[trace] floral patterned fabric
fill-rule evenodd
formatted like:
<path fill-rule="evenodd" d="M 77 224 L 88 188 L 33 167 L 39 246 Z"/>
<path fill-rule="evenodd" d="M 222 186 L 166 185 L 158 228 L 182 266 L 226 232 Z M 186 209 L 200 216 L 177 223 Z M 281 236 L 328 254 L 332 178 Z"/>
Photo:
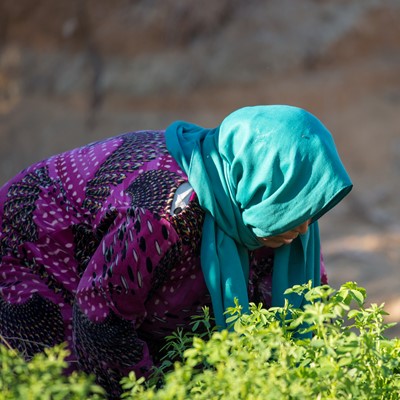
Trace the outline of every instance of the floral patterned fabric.
<path fill-rule="evenodd" d="M 0 189 L 0 335 L 28 358 L 47 347 L 66 341 L 71 351 L 70 366 L 96 375 L 98 382 L 105 387 L 111 398 L 119 398 L 119 380 L 130 371 L 146 376 L 158 358 L 158 352 L 165 336 L 177 328 L 187 326 L 191 316 L 201 312 L 202 307 L 211 303 L 201 270 L 199 256 L 204 213 L 193 194 L 187 207 L 172 216 L 170 210 L 175 190 L 188 179 L 166 149 L 163 131 L 141 131 L 121 135 L 54 156 L 27 168 Z M 270 305 L 273 250 L 264 248 L 251 253 L 249 292 L 251 301 L 262 302 L 266 306 Z"/>

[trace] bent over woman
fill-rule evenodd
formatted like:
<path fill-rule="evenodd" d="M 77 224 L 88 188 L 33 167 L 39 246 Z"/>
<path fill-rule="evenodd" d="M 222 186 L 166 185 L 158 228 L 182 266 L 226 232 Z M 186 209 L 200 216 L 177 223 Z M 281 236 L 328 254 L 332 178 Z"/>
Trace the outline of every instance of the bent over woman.
<path fill-rule="evenodd" d="M 326 281 L 321 255 L 317 220 L 345 197 L 353 187 L 338 155 L 331 135 L 321 122 L 307 111 L 292 106 L 257 106 L 243 108 L 231 113 L 216 129 L 207 129 L 181 121 L 176 122 L 163 131 L 141 131 L 120 135 L 51 157 L 27 168 L 3 186 L 0 193 L 0 336 L 28 358 L 47 347 L 66 341 L 71 352 L 69 360 L 70 366 L 94 374 L 111 398 L 119 398 L 121 377 L 133 370 L 137 376 L 147 376 L 158 360 L 163 338 L 178 327 L 187 327 L 192 315 L 200 313 L 203 306 L 211 306 L 216 323 L 222 329 L 226 327 L 224 312 L 237 298 L 246 312 L 249 300 L 263 303 L 265 307 L 283 305 L 285 288 L 311 281 L 316 285 Z M 302 298 L 298 296 L 289 300 L 296 307 L 302 307 Z"/>

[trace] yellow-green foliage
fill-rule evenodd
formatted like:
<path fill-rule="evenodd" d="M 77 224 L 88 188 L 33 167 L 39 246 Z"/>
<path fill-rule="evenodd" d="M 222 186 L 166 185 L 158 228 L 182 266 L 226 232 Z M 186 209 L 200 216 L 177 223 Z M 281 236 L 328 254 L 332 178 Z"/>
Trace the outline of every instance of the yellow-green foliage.
<path fill-rule="evenodd" d="M 193 331 L 188 333 L 179 330 L 167 338 L 163 363 L 155 370 L 151 380 L 137 379 L 133 373 L 123 379 L 121 383 L 124 390 L 123 399 L 181 400 L 196 399 L 200 400 L 223 399 L 264 400 L 354 399 L 361 400 L 400 400 L 400 339 L 385 339 L 384 332 L 388 325 L 383 323 L 384 308 L 375 304 L 364 308 L 366 291 L 350 281 L 336 291 L 326 285 L 315 288 L 305 285 L 292 288 L 288 292 L 304 294 L 308 303 L 303 310 L 294 309 L 288 304 L 281 308 L 263 309 L 261 305 L 251 304 L 251 313 L 242 315 L 240 305 L 228 310 L 231 331 L 217 332 L 213 329 L 208 308 L 203 317 L 196 317 L 192 323 Z M 94 384 L 92 379 L 81 374 L 74 374 L 68 377 L 62 375 L 66 351 L 59 347 L 37 356 L 28 363 L 4 346 L 0 346 L 0 365 L 1 369 L 0 400 L 18 399 L 106 399 L 105 394 Z"/>
<path fill-rule="evenodd" d="M 67 366 L 65 359 L 68 354 L 63 345 L 50 349 L 46 349 L 45 353 L 37 354 L 28 363 L 13 350 L 5 345 L 0 345 L 0 400 L 57 400 L 66 399 L 70 400 L 97 399 L 105 399 L 104 391 L 93 383 L 94 379 L 81 373 L 73 373 L 67 376 L 62 373 L 63 369 Z"/>
<path fill-rule="evenodd" d="M 172 372 L 165 374 L 165 384 L 158 390 L 155 385 L 146 388 L 144 382 L 138 381 L 131 375 L 123 380 L 127 399 L 187 400 L 236 399 L 251 400 L 324 399 L 391 400 L 400 399 L 400 339 L 387 340 L 382 334 L 387 327 L 383 322 L 383 306 L 374 305 L 364 309 L 365 290 L 352 283 L 346 283 L 338 292 L 326 285 L 312 289 L 306 285 L 292 288 L 287 292 L 304 293 L 308 303 L 303 310 L 293 309 L 287 303 L 283 308 L 265 309 L 252 303 L 250 315 L 241 315 L 240 306 L 228 310 L 235 331 L 214 332 L 209 339 L 194 337 L 192 345 L 186 349 L 187 335 L 176 334 L 172 341 L 174 346 L 169 346 L 168 360 L 183 353 L 183 359 L 175 364 Z M 350 304 L 355 303 L 356 307 L 351 309 Z"/>

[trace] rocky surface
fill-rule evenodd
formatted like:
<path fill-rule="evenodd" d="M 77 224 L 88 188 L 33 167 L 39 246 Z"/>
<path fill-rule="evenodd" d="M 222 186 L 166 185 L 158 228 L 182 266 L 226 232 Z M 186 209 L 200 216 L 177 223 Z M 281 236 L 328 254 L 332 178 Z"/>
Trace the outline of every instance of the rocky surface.
<path fill-rule="evenodd" d="M 343 159 L 355 183 L 351 196 L 321 221 L 324 252 L 333 286 L 352 279 L 368 289 L 369 302 L 385 302 L 390 321 L 400 321 L 400 183 L 400 0 L 246 0 L 162 0 L 96 0 L 55 1 L 51 0 L 1 0 L 0 5 L 0 185 L 25 166 L 44 157 L 105 137 L 126 131 L 151 128 L 163 128 L 176 119 L 185 119 L 206 126 L 215 126 L 229 112 L 244 105 L 288 103 L 306 108 L 320 117 L 332 131 Z M 400 334 L 400 328 L 390 330 L 392 336 Z"/>

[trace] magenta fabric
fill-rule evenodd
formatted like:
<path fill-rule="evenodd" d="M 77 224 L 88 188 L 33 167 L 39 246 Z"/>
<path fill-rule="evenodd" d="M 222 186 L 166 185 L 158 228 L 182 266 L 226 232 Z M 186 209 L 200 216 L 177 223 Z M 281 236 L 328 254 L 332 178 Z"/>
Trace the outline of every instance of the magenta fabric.
<path fill-rule="evenodd" d="M 47 347 L 66 341 L 71 352 L 70 365 L 96 375 L 98 382 L 105 387 L 112 399 L 120 395 L 119 379 L 133 369 L 138 376 L 147 376 L 153 365 L 159 361 L 159 351 L 165 337 L 178 327 L 187 327 L 192 315 L 201 313 L 201 307 L 212 304 L 201 271 L 199 256 L 204 213 L 193 194 L 188 206 L 176 215 L 169 215 L 175 189 L 188 179 L 166 149 L 163 131 L 139 131 L 118 136 L 54 156 L 28 167 L 0 189 L 0 334 L 13 346 L 29 357 Z M 273 250 L 264 248 L 250 253 L 249 299 L 270 306 Z M 325 270 L 322 263 L 322 283 L 326 282 Z"/>

